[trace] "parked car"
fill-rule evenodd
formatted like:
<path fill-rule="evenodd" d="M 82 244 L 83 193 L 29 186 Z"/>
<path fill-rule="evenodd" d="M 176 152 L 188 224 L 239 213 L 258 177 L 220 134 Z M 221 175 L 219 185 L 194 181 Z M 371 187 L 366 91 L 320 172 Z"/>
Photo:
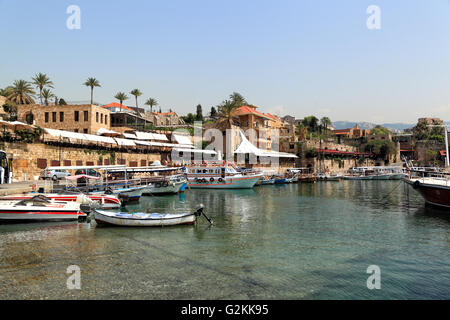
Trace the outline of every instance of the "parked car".
<path fill-rule="evenodd" d="M 97 171 L 93 169 L 78 169 L 80 170 L 76 170 L 75 175 L 79 175 L 84 174 L 89 176 L 100 177 L 101 177 L 101 174 Z"/>
<path fill-rule="evenodd" d="M 54 181 L 59 180 L 57 179 L 62 179 L 66 177 L 72 175 L 67 171 L 62 169 L 58 169 L 52 170 L 45 169 L 41 174 L 41 178 L 44 180 L 47 179 L 51 179 Z"/>

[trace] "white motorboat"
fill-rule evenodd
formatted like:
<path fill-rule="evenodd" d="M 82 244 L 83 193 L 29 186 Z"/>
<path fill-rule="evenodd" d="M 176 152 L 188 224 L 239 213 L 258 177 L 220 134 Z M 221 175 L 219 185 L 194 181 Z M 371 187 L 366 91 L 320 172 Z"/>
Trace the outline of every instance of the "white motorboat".
<path fill-rule="evenodd" d="M 81 208 L 81 204 L 76 202 L 61 202 L 52 200 L 42 195 L 38 195 L 28 199 L 19 200 L 10 200 L 0 201 L 0 220 L 5 221 L 48 221 L 71 220 L 77 220 L 81 217 L 86 217 L 86 213 L 83 212 Z"/>
<path fill-rule="evenodd" d="M 121 202 L 116 195 L 96 194 L 71 194 L 69 193 L 65 194 L 53 193 L 45 194 L 27 193 L 29 194 L 12 195 L 0 197 L 0 200 L 4 200 L 17 201 L 21 200 L 30 199 L 37 195 L 42 195 L 52 200 L 62 202 L 76 202 L 80 204 L 85 204 L 89 205 L 95 202 L 99 204 L 102 209 L 109 209 L 120 208 Z"/>

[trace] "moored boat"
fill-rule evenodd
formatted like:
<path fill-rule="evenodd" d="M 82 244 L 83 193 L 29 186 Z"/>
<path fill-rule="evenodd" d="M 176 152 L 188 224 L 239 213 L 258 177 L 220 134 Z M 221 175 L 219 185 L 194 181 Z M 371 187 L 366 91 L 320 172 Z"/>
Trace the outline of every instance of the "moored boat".
<path fill-rule="evenodd" d="M 0 197 L 0 201 L 7 200 L 14 201 L 18 201 L 22 200 L 29 199 L 37 195 L 42 195 L 52 200 L 61 202 L 76 202 L 80 204 L 91 204 L 92 202 L 96 202 L 100 205 L 102 209 L 109 209 L 120 208 L 121 202 L 116 195 L 96 194 L 68 194 L 51 193 L 45 194 L 27 193 L 29 194 L 12 195 Z"/>
<path fill-rule="evenodd" d="M 213 161 L 209 161 L 196 164 L 196 162 L 186 167 L 186 176 L 189 188 L 198 189 L 246 189 L 253 188 L 257 182 L 262 177 L 262 173 L 245 172 L 243 173 L 239 172 L 237 167 L 232 162 L 220 161 L 219 162 Z"/>
<path fill-rule="evenodd" d="M 42 195 L 37 195 L 31 198 L 20 200 L 8 200 L 0 201 L 0 220 L 9 222 L 18 221 L 58 221 L 77 220 L 81 217 L 86 217 L 86 213 L 83 212 L 81 208 L 81 204 L 74 202 L 61 202 L 52 200 Z"/>
<path fill-rule="evenodd" d="M 171 214 L 149 213 L 107 212 L 108 211 L 96 210 L 94 213 L 94 218 L 98 224 L 103 224 L 119 226 L 138 227 L 158 227 L 179 225 L 194 224 L 199 216 L 204 214 L 202 205 L 199 209 L 192 213 L 179 213 Z M 210 222 L 209 218 L 207 218 Z"/>
<path fill-rule="evenodd" d="M 403 178 L 403 181 L 409 185 L 410 185 L 422 195 L 426 203 L 431 205 L 440 207 L 450 211 L 450 178 L 448 174 L 440 173 L 434 173 L 414 171 L 410 171 L 410 175 Z"/>

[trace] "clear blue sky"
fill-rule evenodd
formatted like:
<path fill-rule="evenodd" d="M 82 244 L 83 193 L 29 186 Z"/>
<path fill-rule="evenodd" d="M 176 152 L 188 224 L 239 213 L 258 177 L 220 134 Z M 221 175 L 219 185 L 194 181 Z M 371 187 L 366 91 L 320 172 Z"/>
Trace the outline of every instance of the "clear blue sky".
<path fill-rule="evenodd" d="M 341 0 L 279 1 L 253 0 L 157 1 L 117 0 L 113 1 L 45 0 L 36 1 L 0 0 L 0 88 L 9 85 L 16 79 L 30 79 L 37 72 L 47 73 L 55 83 L 54 93 L 68 101 L 89 100 L 89 89 L 81 85 L 90 76 L 96 77 L 103 86 L 95 90 L 95 100 L 104 103 L 113 102 L 115 93 L 139 88 L 143 93 L 141 104 L 149 97 L 156 97 L 164 110 L 172 108 L 181 114 L 194 111 L 199 102 L 207 112 L 234 91 L 239 92 L 264 112 L 275 112 L 302 117 L 306 115 L 328 116 L 334 121 L 341 120 L 381 122 L 415 122 L 418 117 L 432 116 L 450 120 L 450 2 L 446 0 Z M 381 7 L 381 30 L 370 30 L 366 28 L 367 8 L 371 3 Z M 81 9 L 81 30 L 66 29 L 67 7 L 76 3 Z M 126 104 L 133 105 L 131 98 Z"/>

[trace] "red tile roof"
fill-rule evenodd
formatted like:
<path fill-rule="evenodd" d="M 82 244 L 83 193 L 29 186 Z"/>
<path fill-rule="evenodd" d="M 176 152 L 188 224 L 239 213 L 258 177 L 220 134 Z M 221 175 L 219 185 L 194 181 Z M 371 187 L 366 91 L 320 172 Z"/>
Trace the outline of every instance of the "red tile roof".
<path fill-rule="evenodd" d="M 117 107 L 119 108 L 128 110 L 133 111 L 132 109 L 126 106 L 120 104 L 116 102 L 115 102 L 102 106 L 105 108 L 110 108 Z"/>
<path fill-rule="evenodd" d="M 242 115 L 253 114 L 257 116 L 265 118 L 270 120 L 274 120 L 272 115 L 272 117 L 271 117 L 256 110 L 255 109 L 248 106 L 242 106 L 234 111 L 234 114 L 237 115 Z"/>

